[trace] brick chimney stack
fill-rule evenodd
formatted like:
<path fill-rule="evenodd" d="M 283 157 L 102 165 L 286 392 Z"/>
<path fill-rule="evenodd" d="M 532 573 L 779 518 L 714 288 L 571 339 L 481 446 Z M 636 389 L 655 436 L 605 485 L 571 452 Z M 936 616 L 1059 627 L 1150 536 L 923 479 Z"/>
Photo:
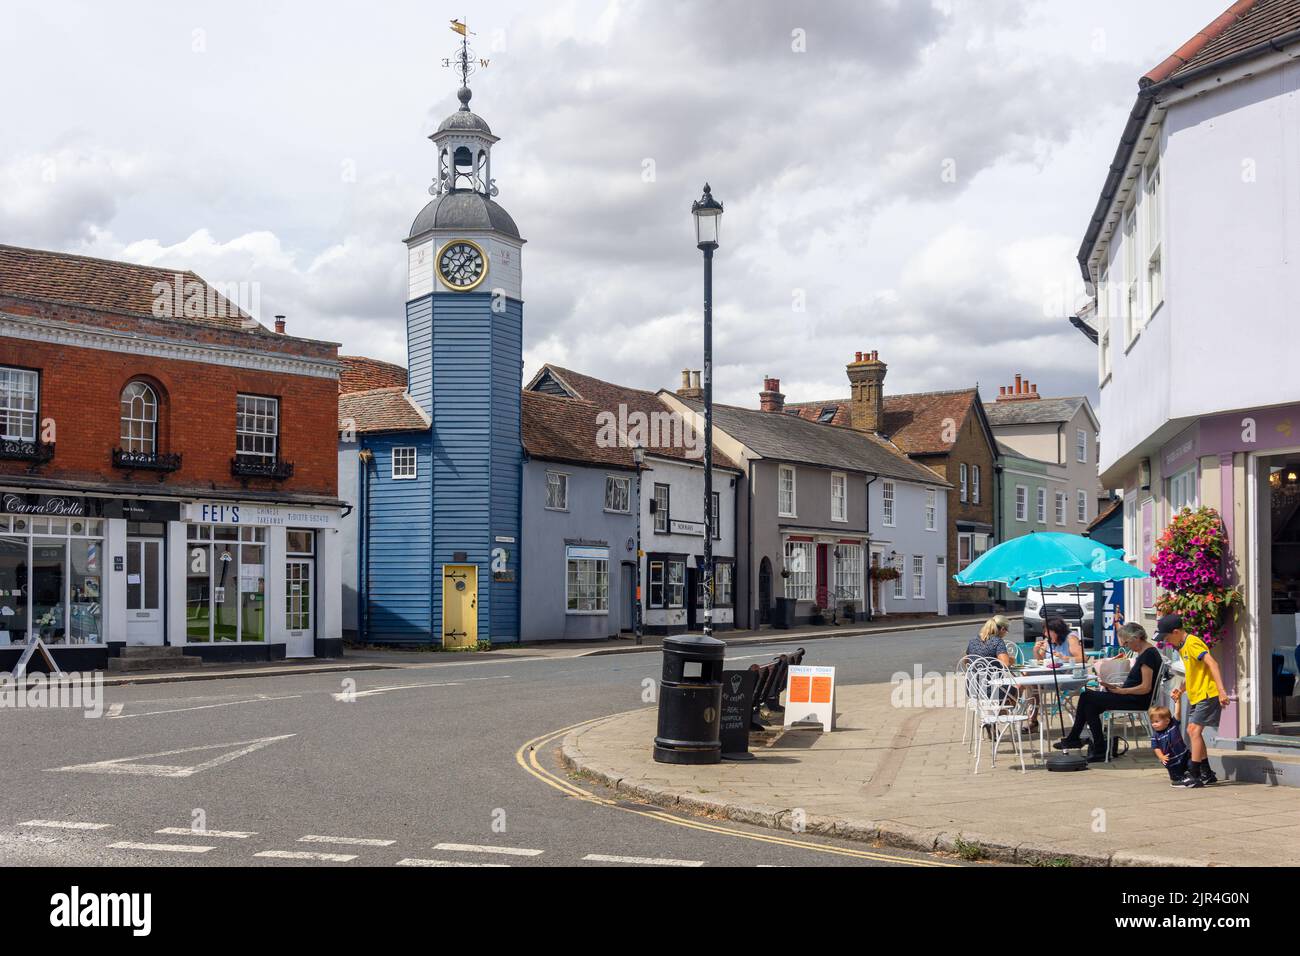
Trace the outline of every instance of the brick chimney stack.
<path fill-rule="evenodd" d="M 680 398 L 695 400 L 703 400 L 703 389 L 701 383 L 701 372 L 697 370 L 682 369 L 682 384 L 676 393 Z"/>
<path fill-rule="evenodd" d="M 1037 400 L 1041 398 L 1038 392 L 1036 384 L 1025 380 L 1021 374 L 1016 374 L 1014 384 L 1000 387 L 997 402 L 1003 402 Z"/>
<path fill-rule="evenodd" d="M 286 315 L 276 315 L 275 317 L 274 329 L 277 334 L 285 334 L 286 321 L 285 323 Z"/>
<path fill-rule="evenodd" d="M 785 396 L 780 391 L 780 379 L 771 377 L 764 377 L 764 389 L 759 394 L 761 411 L 783 413 Z"/>
<path fill-rule="evenodd" d="M 855 360 L 847 365 L 847 372 L 851 387 L 850 407 L 851 411 L 851 425 L 856 430 L 871 433 L 879 432 L 883 426 L 883 384 L 888 366 L 880 360 L 877 351 L 855 353 Z"/>

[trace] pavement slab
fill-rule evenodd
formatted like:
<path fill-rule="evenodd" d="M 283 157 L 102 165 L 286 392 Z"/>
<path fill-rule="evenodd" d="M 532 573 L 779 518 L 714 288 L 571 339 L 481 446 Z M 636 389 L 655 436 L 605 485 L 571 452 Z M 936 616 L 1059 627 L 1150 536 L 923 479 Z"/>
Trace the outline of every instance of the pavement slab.
<path fill-rule="evenodd" d="M 653 763 L 651 752 L 657 717 L 653 706 L 568 733 L 561 751 L 565 764 L 637 794 L 652 783 L 655 802 L 674 801 L 680 809 L 727 815 L 751 824 L 789 830 L 800 820 L 806 830 L 912 849 L 958 852 L 959 844 L 978 844 L 989 858 L 1036 865 L 1300 865 L 1300 790 L 1229 782 L 1196 791 L 1174 791 L 1150 750 L 1137 745 L 1124 757 L 1081 773 L 1049 774 L 1037 754 L 1037 739 L 1026 745 L 1024 773 L 1008 739 L 1003 741 L 993 767 L 986 740 L 979 774 L 972 773 L 974 758 L 962 740 L 962 710 L 952 707 L 917 708 L 894 706 L 891 683 L 842 685 L 836 689 L 837 729 L 828 735 L 799 729 L 753 749 L 758 760 L 744 765 L 674 766 Z"/>

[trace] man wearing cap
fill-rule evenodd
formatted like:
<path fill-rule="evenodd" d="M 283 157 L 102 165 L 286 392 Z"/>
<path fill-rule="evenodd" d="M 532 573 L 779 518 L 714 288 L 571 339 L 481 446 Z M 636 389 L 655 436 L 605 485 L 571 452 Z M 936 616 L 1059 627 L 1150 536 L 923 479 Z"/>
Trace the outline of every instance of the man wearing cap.
<path fill-rule="evenodd" d="M 1197 788 L 1217 782 L 1217 777 L 1209 767 L 1203 733 L 1205 726 L 1218 728 L 1222 710 L 1229 702 L 1218 665 L 1201 637 L 1186 633 L 1180 615 L 1170 614 L 1160 618 L 1157 624 L 1157 637 L 1167 642 L 1177 650 L 1185 668 L 1185 686 L 1174 690 L 1170 696 L 1177 702 L 1185 692 L 1189 701 L 1188 726 L 1190 742 L 1190 761 L 1187 774 L 1180 784 L 1187 788 Z"/>

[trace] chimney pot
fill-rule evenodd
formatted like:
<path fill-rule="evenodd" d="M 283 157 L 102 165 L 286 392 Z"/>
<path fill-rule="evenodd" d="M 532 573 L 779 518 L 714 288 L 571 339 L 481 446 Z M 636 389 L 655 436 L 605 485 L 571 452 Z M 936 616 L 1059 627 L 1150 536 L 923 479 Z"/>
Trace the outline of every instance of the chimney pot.
<path fill-rule="evenodd" d="M 685 389 L 690 389 L 690 369 L 682 369 L 682 380 L 681 387 Z"/>
<path fill-rule="evenodd" d="M 694 370 L 692 373 L 692 387 L 695 389 L 701 389 L 701 370 Z"/>
<path fill-rule="evenodd" d="M 285 324 L 286 315 L 276 315 L 274 327 L 277 334 L 285 334 Z"/>
<path fill-rule="evenodd" d="M 861 362 L 863 359 L 863 352 L 857 350 L 855 360 L 857 362 Z"/>

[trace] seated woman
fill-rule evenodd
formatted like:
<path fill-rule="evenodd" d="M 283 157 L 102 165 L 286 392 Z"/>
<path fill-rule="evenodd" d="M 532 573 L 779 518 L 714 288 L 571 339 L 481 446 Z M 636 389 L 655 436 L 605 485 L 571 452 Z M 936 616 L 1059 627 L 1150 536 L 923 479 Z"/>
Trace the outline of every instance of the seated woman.
<path fill-rule="evenodd" d="M 1050 657 L 1062 662 L 1083 663 L 1085 659 L 1084 649 L 1080 640 L 1071 633 L 1068 623 L 1060 616 L 1049 618 L 1044 625 L 1044 637 L 1035 643 L 1034 654 L 1036 660 L 1043 661 Z"/>
<path fill-rule="evenodd" d="M 1005 637 L 1009 630 L 1009 622 L 1003 615 L 994 615 L 982 626 L 978 637 L 969 641 L 965 652 L 967 657 L 995 658 L 1005 666 L 1011 666 L 1011 657 L 1005 642 Z"/>
<path fill-rule="evenodd" d="M 1109 742 L 1105 740 L 1101 716 L 1106 711 L 1124 710 L 1145 711 L 1156 689 L 1155 682 L 1163 662 L 1159 650 L 1149 641 L 1142 625 L 1127 623 L 1119 631 L 1119 638 L 1122 645 L 1135 655 L 1133 664 L 1122 685 L 1101 682 L 1102 690 L 1084 690 L 1077 700 L 1075 722 L 1068 735 L 1053 746 L 1057 749 L 1070 749 L 1082 746 L 1081 731 L 1086 724 L 1091 734 L 1091 743 L 1087 755 L 1088 762 L 1097 762 L 1105 759 Z"/>

